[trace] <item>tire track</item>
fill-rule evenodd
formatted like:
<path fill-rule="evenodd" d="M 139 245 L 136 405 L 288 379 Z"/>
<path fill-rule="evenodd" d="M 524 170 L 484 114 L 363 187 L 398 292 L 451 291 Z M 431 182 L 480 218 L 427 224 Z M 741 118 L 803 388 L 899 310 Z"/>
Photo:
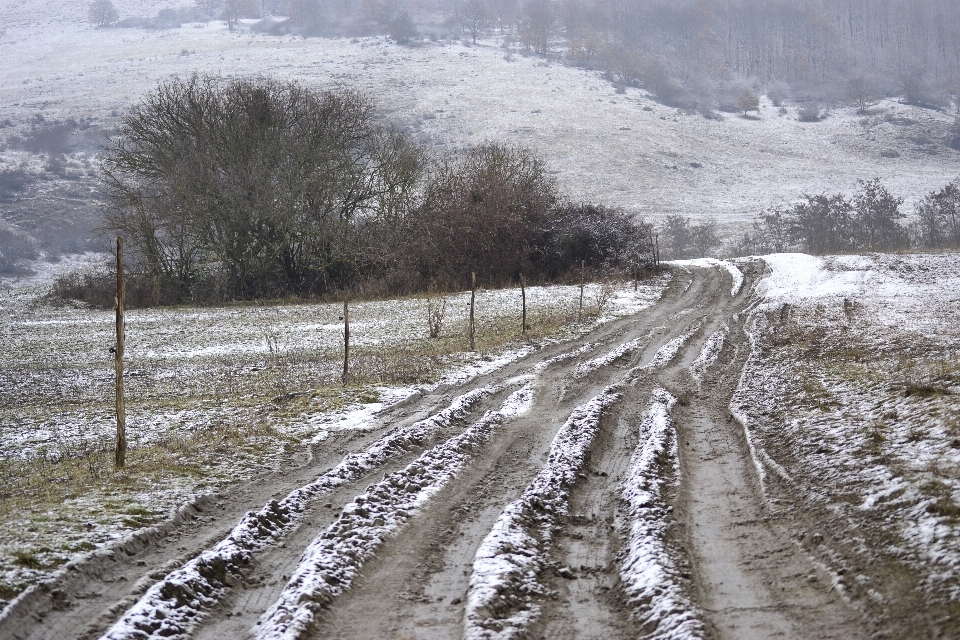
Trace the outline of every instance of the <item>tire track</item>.
<path fill-rule="evenodd" d="M 528 384 L 509 397 L 500 410 L 488 413 L 463 433 L 429 450 L 403 470 L 392 474 L 347 505 L 339 519 L 318 537 L 305 551 L 303 559 L 277 601 L 262 617 L 256 635 L 257 640 L 296 640 L 308 633 L 313 626 L 317 612 L 350 587 L 366 559 L 420 507 L 458 474 L 471 454 L 485 444 L 495 428 L 528 408 L 532 387 Z"/>
<path fill-rule="evenodd" d="M 765 472 L 747 433 L 730 412 L 730 401 L 741 379 L 744 363 L 749 354 L 748 338 L 740 328 L 747 299 L 720 306 L 711 323 L 725 335 L 721 343 L 715 332 L 690 364 L 688 376 L 674 375 L 663 383 L 678 400 L 671 415 L 676 428 L 681 481 L 674 516 L 682 526 L 696 588 L 695 598 L 709 637 L 743 640 L 777 637 L 800 638 L 862 638 L 865 626 L 858 613 L 820 581 L 808 579 L 817 570 L 795 546 L 788 532 L 775 521 L 763 495 Z"/>
<path fill-rule="evenodd" d="M 779 529 L 763 524 L 766 515 L 747 448 L 725 411 L 747 352 L 735 320 L 749 300 L 727 289 L 731 273 L 713 267 L 678 275 L 657 306 L 635 317 L 610 323 L 577 343 L 551 347 L 456 389 L 459 399 L 424 416 L 421 400 L 409 403 L 420 414 L 333 466 L 328 473 L 350 472 L 348 477 L 322 489 L 275 531 L 251 512 L 233 530 L 256 531 L 264 545 L 236 560 L 215 598 L 204 605 L 196 592 L 179 592 L 202 612 L 186 624 L 156 626 L 151 637 L 236 638 L 478 638 L 541 637 L 559 638 L 711 637 L 750 638 L 774 631 L 797 637 L 858 637 L 856 625 L 841 620 L 847 611 L 801 578 L 805 563 Z M 525 414 L 508 409 L 516 400 L 520 388 L 531 409 Z M 382 479 L 363 490 L 359 483 L 382 471 Z M 279 499 L 263 508 L 275 514 L 285 501 Z"/>
<path fill-rule="evenodd" d="M 646 416 L 639 426 L 640 442 L 631 458 L 629 473 L 619 489 L 629 524 L 619 569 L 627 602 L 633 609 L 632 616 L 639 621 L 651 640 L 681 637 L 692 640 L 705 638 L 706 632 L 700 611 L 690 600 L 675 559 L 666 546 L 667 530 L 672 517 L 672 509 L 665 499 L 665 484 L 676 481 L 680 474 L 675 427 L 669 413 L 678 400 L 663 388 L 656 388 L 653 393 Z"/>
<path fill-rule="evenodd" d="M 539 600 L 556 592 L 546 586 L 545 568 L 552 567 L 561 578 L 575 579 L 574 569 L 567 565 L 557 565 L 553 556 L 555 536 L 569 520 L 570 492 L 577 481 L 588 479 L 582 470 L 594 440 L 601 429 L 601 415 L 622 400 L 629 387 L 636 386 L 637 380 L 668 365 L 703 325 L 703 319 L 698 319 L 683 332 L 660 346 L 648 363 L 636 366 L 589 402 L 575 409 L 554 440 L 547 463 L 521 497 L 507 506 L 476 553 L 465 612 L 464 638 L 468 640 L 523 638 L 540 617 L 542 606 Z M 579 609 L 572 600 L 588 594 L 571 593 L 569 588 L 563 605 L 550 607 L 564 623 L 567 633 L 578 626 L 587 611 L 572 616 L 563 612 Z M 590 361 L 611 364 L 639 346 L 637 340 L 623 343 L 608 356 Z M 605 547 L 584 556 L 605 557 Z M 582 565 L 582 571 L 597 570 L 596 566 Z M 559 632 L 548 628 L 549 636 L 559 637 Z M 604 562 L 599 571 L 605 571 L 608 565 Z M 573 591 L 594 591 L 590 587 Z M 591 514 L 588 524 L 595 520 L 595 514 Z"/>
<path fill-rule="evenodd" d="M 533 598 L 544 593 L 544 588 L 537 576 L 544 568 L 544 553 L 561 516 L 566 514 L 569 489 L 576 481 L 599 426 L 601 414 L 623 396 L 608 388 L 573 412 L 552 442 L 547 463 L 519 499 L 507 505 L 476 553 L 465 610 L 464 638 L 470 640 L 519 637 L 539 615 L 540 607 Z"/>
<path fill-rule="evenodd" d="M 279 541 L 302 522 L 304 513 L 311 503 L 345 483 L 355 480 L 399 454 L 424 443 L 431 436 L 467 414 L 468 410 L 481 399 L 499 392 L 500 386 L 490 385 L 459 396 L 445 410 L 411 425 L 401 427 L 388 434 L 363 451 L 348 456 L 338 465 L 311 483 L 295 490 L 279 501 L 272 500 L 258 512 L 248 512 L 223 541 L 150 587 L 141 599 L 102 636 L 102 640 L 145 640 L 149 638 L 172 638 L 187 637 L 211 608 L 219 602 L 228 588 L 240 584 L 243 579 L 243 568 L 250 563 L 254 554 Z"/>

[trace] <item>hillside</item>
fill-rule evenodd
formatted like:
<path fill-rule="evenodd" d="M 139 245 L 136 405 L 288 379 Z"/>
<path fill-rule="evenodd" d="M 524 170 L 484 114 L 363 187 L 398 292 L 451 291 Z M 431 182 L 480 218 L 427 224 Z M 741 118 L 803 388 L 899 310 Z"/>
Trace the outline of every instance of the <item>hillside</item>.
<path fill-rule="evenodd" d="M 85 9 L 39 0 L 9 5 L 0 11 L 0 118 L 2 139 L 0 171 L 25 171 L 25 182 L 7 189 L 0 201 L 1 214 L 30 231 L 40 231 L 37 219 L 96 219 L 95 160 L 97 145 L 131 105 L 159 82 L 175 74 L 263 75 L 297 79 L 312 87 L 340 86 L 365 92 L 379 104 L 384 116 L 442 151 L 452 152 L 492 139 L 526 146 L 543 155 L 563 188 L 578 198 L 620 207 L 652 219 L 675 212 L 695 218 L 715 217 L 723 224 L 743 223 L 767 206 L 796 200 L 803 192 L 853 192 L 857 180 L 879 176 L 895 195 L 906 197 L 908 212 L 914 200 L 956 178 L 960 154 L 943 145 L 951 115 L 884 100 L 863 117 L 851 107 L 833 108 L 821 122 L 799 123 L 796 105 L 787 103 L 783 111 L 762 98 L 759 115 L 722 114 L 718 121 L 659 105 L 640 88 L 617 89 L 598 73 L 564 65 L 556 58 L 528 57 L 494 37 L 474 46 L 440 40 L 400 46 L 385 38 L 329 39 L 262 35 L 251 31 L 252 20 L 231 33 L 223 22 L 195 23 L 168 30 L 95 28 L 85 21 Z M 70 118 L 78 123 L 64 161 L 51 163 L 41 144 L 27 144 L 47 127 Z M 122 17 L 155 15 L 162 7 L 191 4 L 132 1 L 115 3 Z"/>

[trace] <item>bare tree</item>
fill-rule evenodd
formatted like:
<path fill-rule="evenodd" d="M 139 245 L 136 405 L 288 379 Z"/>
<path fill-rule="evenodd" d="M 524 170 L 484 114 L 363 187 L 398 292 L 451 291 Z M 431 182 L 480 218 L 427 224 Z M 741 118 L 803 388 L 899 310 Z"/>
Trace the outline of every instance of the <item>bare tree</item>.
<path fill-rule="evenodd" d="M 197 8 L 206 16 L 213 18 L 217 16 L 224 6 L 224 0 L 195 0 Z"/>
<path fill-rule="evenodd" d="M 847 98 L 856 105 L 860 114 L 864 114 L 873 103 L 875 99 L 875 86 L 873 80 L 865 74 L 859 74 L 847 80 L 845 88 L 845 93 Z"/>
<path fill-rule="evenodd" d="M 231 32 L 234 27 L 241 18 L 254 17 L 257 15 L 257 4 L 255 0 L 224 0 L 221 18 L 227 22 L 228 28 Z"/>
<path fill-rule="evenodd" d="M 950 246 L 955 247 L 960 247 L 960 179 L 949 184 L 940 190 L 929 194 L 917 204 L 918 223 L 918 244 L 925 248 L 939 249 Z"/>
<path fill-rule="evenodd" d="M 879 177 L 868 181 L 858 181 L 861 190 L 854 195 L 852 203 L 855 215 L 859 248 L 864 248 L 871 251 L 897 249 L 907 245 L 907 230 L 898 222 L 907 216 L 899 210 L 904 198 L 894 197 L 880 182 Z"/>
<path fill-rule="evenodd" d="M 88 11 L 88 17 L 90 22 L 99 27 L 106 26 L 118 20 L 119 16 L 111 0 L 95 0 L 90 5 Z"/>
<path fill-rule="evenodd" d="M 373 106 L 360 95 L 348 92 L 316 93 L 297 84 L 263 80 L 236 80 L 222 86 L 214 77 L 194 77 L 167 82 L 146 97 L 126 119 L 103 159 L 104 181 L 113 203 L 106 215 L 108 227 L 128 237 L 131 253 L 149 273 L 186 291 L 213 271 L 220 274 L 231 297 L 245 298 L 287 292 L 324 291 L 350 281 L 380 257 L 371 254 L 364 225 L 383 209 L 381 202 L 413 191 L 406 183 L 420 178 L 416 170 L 394 168 L 394 164 L 407 162 L 409 142 L 375 122 Z"/>
<path fill-rule="evenodd" d="M 739 93 L 736 100 L 736 105 L 738 110 L 743 112 L 744 116 L 749 111 L 759 111 L 759 99 L 757 95 L 752 92 L 749 88 L 743 88 Z"/>
<path fill-rule="evenodd" d="M 690 223 L 690 219 L 679 215 L 672 215 L 667 217 L 665 226 L 662 231 L 663 238 L 670 257 L 674 259 L 682 259 L 690 257 L 692 248 L 692 239 Z"/>
<path fill-rule="evenodd" d="M 953 149 L 960 151 L 960 116 L 956 116 L 953 123 L 948 131 L 948 135 L 946 141 L 947 146 Z"/>
<path fill-rule="evenodd" d="M 306 26 L 314 26 L 318 24 L 320 20 L 322 11 L 320 4 L 320 0 L 288 0 L 286 7 L 286 13 L 291 22 L 297 25 Z"/>
<path fill-rule="evenodd" d="M 477 39 L 489 25 L 491 13 L 486 0 L 461 0 L 455 3 L 455 15 L 463 31 L 470 34 L 473 43 L 476 44 Z"/>
<path fill-rule="evenodd" d="M 492 19 L 502 33 L 504 28 L 515 23 L 517 16 L 517 0 L 488 0 L 488 6 Z"/>
<path fill-rule="evenodd" d="M 551 43 L 556 35 L 557 21 L 557 12 L 551 0 L 527 0 L 521 12 L 519 23 L 519 30 L 521 41 L 539 55 L 546 55 L 549 51 Z"/>
<path fill-rule="evenodd" d="M 713 220 L 707 220 L 690 228 L 690 243 L 695 253 L 700 257 L 706 257 L 711 251 L 719 246 L 719 238 L 717 232 L 717 223 Z"/>

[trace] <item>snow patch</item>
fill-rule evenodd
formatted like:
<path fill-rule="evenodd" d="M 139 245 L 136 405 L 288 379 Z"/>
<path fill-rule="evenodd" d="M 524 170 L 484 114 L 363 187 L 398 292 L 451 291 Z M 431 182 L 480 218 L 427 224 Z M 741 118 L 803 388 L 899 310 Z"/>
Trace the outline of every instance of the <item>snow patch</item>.
<path fill-rule="evenodd" d="M 656 388 L 646 415 L 639 427 L 640 442 L 631 459 L 629 469 L 620 490 L 630 522 L 626 555 L 621 563 L 619 572 L 628 601 L 634 607 L 633 616 L 640 621 L 645 629 L 654 629 L 646 638 L 679 640 L 702 638 L 707 635 L 700 613 L 682 590 L 674 562 L 666 548 L 665 539 L 669 517 L 663 497 L 664 469 L 679 475 L 676 434 L 670 411 L 677 399 L 662 388 Z"/>
<path fill-rule="evenodd" d="M 540 610 L 528 597 L 544 591 L 537 577 L 545 564 L 544 550 L 552 536 L 559 516 L 566 513 L 569 490 L 574 483 L 597 431 L 602 413 L 622 396 L 608 387 L 605 391 L 574 410 L 553 440 L 546 465 L 518 499 L 507 505 L 476 552 L 470 579 L 465 614 L 464 639 L 469 640 L 496 638 L 503 640 L 522 637 L 526 628 L 539 616 Z"/>
<path fill-rule="evenodd" d="M 715 332 L 709 337 L 701 351 L 701 352 L 691 365 L 690 370 L 692 376 L 699 386 L 707 369 L 715 363 L 723 347 L 726 336 L 729 332 L 729 328 L 725 323 L 721 329 Z"/>
<path fill-rule="evenodd" d="M 702 259 L 679 260 L 670 261 L 665 263 L 684 267 L 693 267 L 708 268 L 716 266 L 724 269 L 730 274 L 732 281 L 731 296 L 736 297 L 740 291 L 744 282 L 744 276 L 742 272 L 736 265 L 729 261 L 711 258 L 700 258 Z"/>
<path fill-rule="evenodd" d="M 576 368 L 575 373 L 575 377 L 582 377 L 605 366 L 612 364 L 626 355 L 633 352 L 642 347 L 645 342 L 646 338 L 638 338 L 622 344 L 608 354 L 596 357 L 579 364 Z"/>
<path fill-rule="evenodd" d="M 532 383 L 528 384 L 508 398 L 499 411 L 490 412 L 464 432 L 429 450 L 404 469 L 389 475 L 345 507 L 341 516 L 308 546 L 300 563 L 279 598 L 261 618 L 255 637 L 261 640 L 293 640 L 303 637 L 312 627 L 317 612 L 350 587 L 364 562 L 372 556 L 380 545 L 409 519 L 415 510 L 426 502 L 459 473 L 473 452 L 485 444 L 496 427 L 505 421 L 529 409 L 532 399 Z"/>
<path fill-rule="evenodd" d="M 409 448 L 424 443 L 430 436 L 464 416 L 477 401 L 500 390 L 498 386 L 492 385 L 460 395 L 443 411 L 410 425 L 401 427 L 377 441 L 365 450 L 348 456 L 338 465 L 313 482 L 295 490 L 281 501 L 272 500 L 258 512 L 248 512 L 223 541 L 155 584 L 102 636 L 102 640 L 137 640 L 186 637 L 223 595 L 227 588 L 240 580 L 240 568 L 249 562 L 253 554 L 278 541 L 297 526 L 310 503 L 344 483 L 354 480 Z"/>
<path fill-rule="evenodd" d="M 651 372 L 669 364 L 689 339 L 701 329 L 704 319 L 702 318 L 695 322 L 682 334 L 672 339 L 660 347 L 648 364 L 638 367 L 637 370 L 643 372 Z"/>

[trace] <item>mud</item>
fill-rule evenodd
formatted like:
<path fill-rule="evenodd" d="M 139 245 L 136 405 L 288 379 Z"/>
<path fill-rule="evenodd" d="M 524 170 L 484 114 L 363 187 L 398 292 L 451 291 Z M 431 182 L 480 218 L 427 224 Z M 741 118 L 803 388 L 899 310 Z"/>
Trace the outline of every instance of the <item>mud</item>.
<path fill-rule="evenodd" d="M 742 429 L 729 413 L 729 403 L 749 351 L 741 314 L 749 302 L 749 286 L 731 298 L 731 275 L 722 269 L 678 270 L 662 300 L 650 310 L 608 324 L 578 341 L 551 347 L 467 384 L 416 397 L 381 414 L 369 431 L 353 438 L 344 435 L 318 445 L 310 463 L 283 475 L 266 476 L 208 500 L 146 540 L 89 560 L 22 600 L 0 622 L 0 638 L 23 639 L 97 638 L 121 617 L 150 586 L 227 535 L 244 514 L 317 479 L 349 454 L 362 451 L 383 434 L 437 413 L 454 397 L 491 384 L 499 390 L 477 401 L 463 416 L 305 506 L 294 529 L 253 554 L 205 609 L 194 629 L 170 637 L 255 638 L 264 616 L 285 590 L 309 545 L 342 517 L 344 506 L 434 446 L 451 439 L 500 406 L 522 376 L 536 380 L 530 410 L 493 428 L 483 444 L 464 451 L 463 467 L 366 555 L 348 588 L 316 601 L 305 638 L 460 638 L 465 634 L 465 613 L 475 554 L 506 506 L 519 498 L 543 469 L 557 433 L 575 410 L 618 383 L 618 399 L 602 412 L 585 459 L 576 470 L 538 543 L 536 590 L 503 593 L 533 615 L 517 635 L 534 638 L 638 638 L 650 632 L 637 619 L 639 603 L 626 601 L 617 571 L 627 525 L 619 492 L 638 441 L 637 432 L 654 388 L 663 387 L 678 399 L 673 410 L 680 470 L 666 479 L 664 519 L 667 546 L 682 574 L 681 584 L 711 638 L 861 638 L 876 632 L 857 607 L 832 588 L 828 573 L 790 535 L 797 528 L 817 530 L 818 522 L 784 522 L 784 514 L 772 508 L 761 489 Z M 730 330 L 715 361 L 691 376 L 689 369 L 711 335 L 725 326 Z M 687 335 L 670 359 L 656 356 L 663 345 Z M 582 348 L 576 357 L 556 358 Z"/>

